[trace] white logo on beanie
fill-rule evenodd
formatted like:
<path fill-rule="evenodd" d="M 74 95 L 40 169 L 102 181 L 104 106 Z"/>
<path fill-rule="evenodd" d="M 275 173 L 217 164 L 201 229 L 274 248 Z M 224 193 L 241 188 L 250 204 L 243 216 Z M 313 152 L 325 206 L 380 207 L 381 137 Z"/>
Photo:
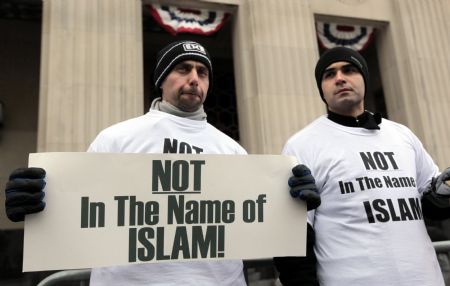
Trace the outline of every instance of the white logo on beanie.
<path fill-rule="evenodd" d="M 205 50 L 201 45 L 194 43 L 187 43 L 183 44 L 184 51 L 192 51 L 199 52 L 203 54 L 206 54 Z"/>

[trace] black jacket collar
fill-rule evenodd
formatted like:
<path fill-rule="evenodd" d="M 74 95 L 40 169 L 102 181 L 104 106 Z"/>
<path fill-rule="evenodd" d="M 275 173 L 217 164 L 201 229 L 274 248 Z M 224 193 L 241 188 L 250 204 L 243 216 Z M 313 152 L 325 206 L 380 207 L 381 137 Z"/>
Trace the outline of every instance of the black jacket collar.
<path fill-rule="evenodd" d="M 377 113 L 374 114 L 368 111 L 365 111 L 360 115 L 355 118 L 355 117 L 346 116 L 340 115 L 329 110 L 328 111 L 328 119 L 338 124 L 343 125 L 349 127 L 359 127 L 371 130 L 380 129 L 379 125 L 382 119 L 381 114 Z"/>

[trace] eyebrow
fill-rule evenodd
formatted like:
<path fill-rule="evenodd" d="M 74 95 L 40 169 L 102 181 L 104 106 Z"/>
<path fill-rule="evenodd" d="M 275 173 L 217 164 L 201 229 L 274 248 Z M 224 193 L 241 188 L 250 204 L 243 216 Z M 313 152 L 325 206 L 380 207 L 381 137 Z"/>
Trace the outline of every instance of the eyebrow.
<path fill-rule="evenodd" d="M 328 68 L 324 70 L 324 73 L 329 71 L 333 71 L 337 69 L 333 67 L 330 68 Z M 355 66 L 349 63 L 348 64 L 342 65 L 339 69 L 351 66 Z"/>

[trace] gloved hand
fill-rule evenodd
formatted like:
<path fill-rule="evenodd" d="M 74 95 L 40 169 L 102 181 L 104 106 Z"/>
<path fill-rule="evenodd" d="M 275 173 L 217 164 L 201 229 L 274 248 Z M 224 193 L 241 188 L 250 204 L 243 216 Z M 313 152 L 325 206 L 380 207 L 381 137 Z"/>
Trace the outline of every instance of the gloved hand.
<path fill-rule="evenodd" d="M 450 218 L 450 189 L 449 182 L 445 182 L 450 180 L 450 167 L 445 170 L 437 177 L 432 179 L 427 189 L 424 193 L 421 201 L 422 203 L 422 211 L 424 216 L 430 219 L 435 220 L 441 220 Z"/>
<path fill-rule="evenodd" d="M 433 178 L 430 186 L 432 191 L 433 191 L 440 195 L 449 197 L 450 195 L 450 167 L 449 167 L 441 173 L 437 178 Z"/>
<path fill-rule="evenodd" d="M 289 177 L 288 185 L 291 187 L 290 192 L 291 196 L 295 198 L 299 198 L 307 202 L 307 211 L 317 208 L 321 203 L 320 195 L 316 186 L 314 177 L 312 175 L 310 170 L 307 166 L 303 165 L 296 165 L 292 170 L 293 176 Z"/>
<path fill-rule="evenodd" d="M 45 207 L 45 202 L 42 201 L 45 195 L 43 190 L 46 184 L 44 180 L 46 172 L 41 168 L 19 168 L 12 172 L 6 185 L 5 192 L 5 198 L 6 196 L 5 204 L 6 214 L 10 220 L 16 222 L 24 220 L 25 215 L 42 211 Z"/>

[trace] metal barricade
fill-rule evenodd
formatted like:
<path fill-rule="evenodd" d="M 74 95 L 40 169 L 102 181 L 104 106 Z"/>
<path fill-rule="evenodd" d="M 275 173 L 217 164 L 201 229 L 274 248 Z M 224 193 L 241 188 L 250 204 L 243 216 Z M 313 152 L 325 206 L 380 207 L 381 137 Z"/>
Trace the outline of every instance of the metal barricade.
<path fill-rule="evenodd" d="M 61 282 L 67 282 L 72 281 L 81 283 L 78 285 L 82 286 L 89 285 L 89 280 L 91 272 L 91 269 L 81 269 L 79 270 L 68 270 L 60 271 L 50 275 L 41 281 L 37 286 L 52 286 L 57 285 Z"/>
<path fill-rule="evenodd" d="M 36 286 L 56 286 L 63 282 L 67 282 L 71 281 L 80 283 L 79 286 L 85 286 L 89 285 L 89 280 L 91 272 L 91 269 L 83 269 L 79 270 L 66 270 L 57 272 L 47 277 Z M 450 240 L 444 241 L 433 242 L 433 246 L 437 254 L 440 265 L 443 272 L 444 277 L 447 281 L 450 277 L 450 262 L 449 258 L 450 248 Z M 254 266 L 253 264 L 268 264 L 272 262 L 272 259 L 262 260 L 256 260 L 252 264 L 252 261 L 248 261 L 249 264 Z"/>
<path fill-rule="evenodd" d="M 448 241 L 441 241 L 433 242 L 433 245 L 435 249 L 436 253 L 450 252 L 450 240 L 446 240 Z"/>
<path fill-rule="evenodd" d="M 439 241 L 437 242 L 433 242 L 433 245 L 435 249 L 437 256 L 437 257 L 441 270 L 445 283 L 446 286 L 450 285 L 450 241 Z"/>

